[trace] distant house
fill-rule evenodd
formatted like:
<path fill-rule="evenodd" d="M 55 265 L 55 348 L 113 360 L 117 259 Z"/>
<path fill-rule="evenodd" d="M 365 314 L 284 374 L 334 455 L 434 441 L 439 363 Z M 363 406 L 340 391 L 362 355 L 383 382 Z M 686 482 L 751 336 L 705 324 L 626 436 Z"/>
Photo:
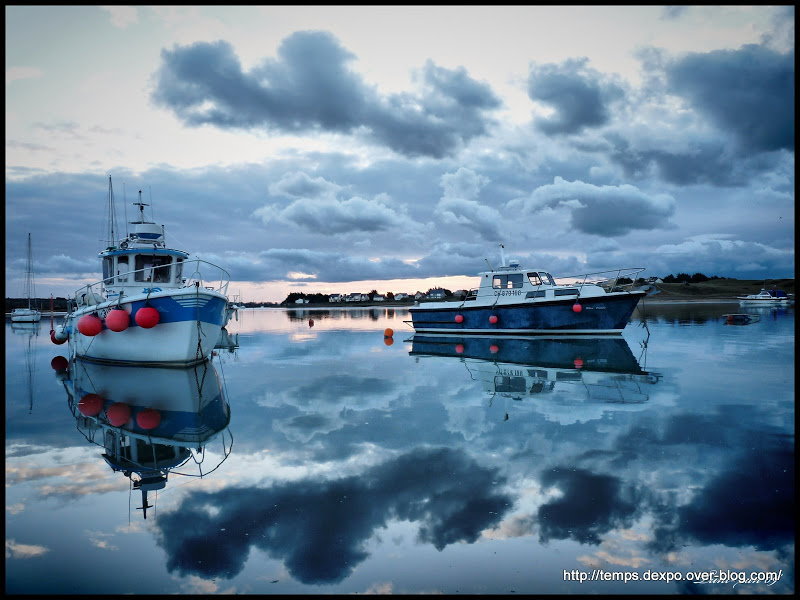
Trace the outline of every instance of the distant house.
<path fill-rule="evenodd" d="M 430 292 L 428 297 L 431 299 L 444 299 L 445 297 L 445 290 L 440 288 L 436 288 L 438 289 L 432 289 Z"/>
<path fill-rule="evenodd" d="M 308 299 L 303 298 L 299 298 L 294 302 L 297 304 L 306 304 L 309 302 Z"/>
<path fill-rule="evenodd" d="M 462 298 L 466 297 L 468 293 L 467 291 L 462 289 L 463 290 L 458 290 L 452 293 L 454 297 Z"/>
<path fill-rule="evenodd" d="M 415 295 L 415 300 L 419 300 L 425 298 L 426 296 L 426 294 L 421 292 L 417 292 Z"/>
<path fill-rule="evenodd" d="M 408 299 L 409 295 L 406 293 L 399 293 L 394 295 L 394 299 L 397 300 L 403 300 Z"/>
<path fill-rule="evenodd" d="M 346 302 L 358 302 L 363 300 L 365 296 L 360 293 L 351 293 L 346 296 Z"/>
<path fill-rule="evenodd" d="M 375 302 L 382 302 L 386 299 L 384 295 L 376 294 L 375 293 L 372 300 Z"/>
<path fill-rule="evenodd" d="M 329 302 L 339 302 L 343 301 L 343 296 L 340 294 L 331 294 L 329 297 Z"/>
<path fill-rule="evenodd" d="M 663 281 L 661 278 L 655 277 L 651 277 L 647 279 L 647 283 L 653 284 L 654 283 L 663 283 Z"/>

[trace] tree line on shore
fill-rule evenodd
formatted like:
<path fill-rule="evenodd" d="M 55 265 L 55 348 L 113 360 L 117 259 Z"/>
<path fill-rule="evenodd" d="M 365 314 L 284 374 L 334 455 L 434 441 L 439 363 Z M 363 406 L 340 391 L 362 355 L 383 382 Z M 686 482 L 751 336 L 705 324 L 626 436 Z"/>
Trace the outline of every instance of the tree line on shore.
<path fill-rule="evenodd" d="M 313 293 L 291 292 L 281 303 L 267 302 L 240 302 L 239 305 L 249 308 L 287 306 L 294 306 L 300 298 L 309 304 L 329 304 L 330 294 L 320 293 Z M 670 274 L 660 279 L 664 283 L 699 283 L 717 280 L 729 280 L 736 281 L 736 278 L 722 277 L 714 275 L 710 277 L 698 272 L 691 275 L 681 272 L 676 275 Z M 55 312 L 63 312 L 68 310 L 68 299 L 63 297 L 56 297 L 52 298 L 31 298 L 31 305 L 43 312 L 50 311 L 51 303 Z M 24 298 L 5 298 L 5 309 L 7 313 L 13 309 L 27 307 L 29 301 Z M 413 294 L 402 300 L 396 300 L 393 292 L 388 292 L 382 296 L 389 302 L 413 303 L 414 299 Z M 365 302 L 372 302 L 374 297 L 380 293 L 373 289 L 367 294 L 368 298 Z M 452 290 L 441 288 L 444 292 L 445 298 L 451 298 L 453 294 Z M 634 283 L 631 279 L 623 278 L 617 282 L 621 284 Z M 636 279 L 636 283 L 647 283 L 643 278 Z M 424 293 L 428 295 L 434 288 L 430 288 Z"/>

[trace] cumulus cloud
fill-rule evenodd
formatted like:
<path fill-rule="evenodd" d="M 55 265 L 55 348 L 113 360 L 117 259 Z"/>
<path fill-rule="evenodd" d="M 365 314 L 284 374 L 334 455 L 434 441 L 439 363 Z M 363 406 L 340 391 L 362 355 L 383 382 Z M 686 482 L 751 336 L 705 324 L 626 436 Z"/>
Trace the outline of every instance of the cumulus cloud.
<path fill-rule="evenodd" d="M 322 177 L 311 178 L 309 175 L 303 172 L 291 172 L 283 175 L 278 182 L 270 184 L 269 189 L 270 194 L 297 198 L 318 197 L 316 196 L 335 194 L 341 187 L 326 180 Z"/>
<path fill-rule="evenodd" d="M 422 90 L 416 94 L 407 92 L 383 96 L 347 66 L 355 57 L 328 32 L 304 31 L 292 34 L 282 42 L 276 58 L 270 58 L 249 72 L 245 72 L 231 45 L 223 40 L 213 43 L 202 42 L 163 50 L 161 66 L 155 75 L 155 88 L 152 97 L 156 104 L 172 110 L 184 123 L 194 126 L 209 124 L 222 128 L 258 128 L 287 133 L 327 132 L 362 135 L 401 154 L 441 158 L 454 152 L 474 137 L 484 134 L 488 124 L 487 113 L 501 104 L 487 84 L 471 79 L 464 68 L 452 70 L 439 67 L 429 61 L 422 70 Z"/>
<path fill-rule="evenodd" d="M 648 195 L 632 185 L 608 186 L 597 186 L 579 181 L 569 182 L 557 176 L 553 183 L 539 187 L 526 198 L 516 199 L 508 203 L 510 209 L 521 209 L 529 214 L 549 208 L 563 207 L 571 212 L 571 226 L 580 232 L 605 236 L 619 236 L 638 229 L 649 230 L 670 227 L 669 218 L 675 212 L 675 200 L 667 194 Z"/>
<path fill-rule="evenodd" d="M 588 67 L 588 58 L 566 60 L 560 64 L 531 64 L 528 80 L 528 94 L 533 101 L 547 104 L 555 112 L 550 116 L 536 119 L 535 124 L 540 130 L 549 135 L 571 134 L 581 132 L 584 128 L 604 126 L 611 118 L 610 105 L 624 96 L 623 88 L 608 76 Z"/>
<path fill-rule="evenodd" d="M 296 200 L 283 209 L 277 208 L 273 205 L 257 209 L 254 214 L 265 223 L 275 220 L 307 229 L 312 232 L 331 235 L 340 234 L 350 234 L 358 232 L 374 233 L 393 230 L 407 231 L 418 228 L 416 224 L 409 220 L 407 216 L 387 206 L 379 201 L 355 197 L 345 200 L 327 197 L 325 198 L 303 198 Z"/>
<path fill-rule="evenodd" d="M 444 190 L 444 194 L 435 208 L 434 214 L 444 223 L 460 225 L 473 230 L 485 240 L 495 242 L 501 240 L 503 235 L 499 228 L 503 220 L 498 211 L 477 201 L 481 189 L 489 182 L 488 178 L 480 175 L 469 169 L 461 168 L 455 173 L 447 173 L 442 175 L 440 184 Z"/>

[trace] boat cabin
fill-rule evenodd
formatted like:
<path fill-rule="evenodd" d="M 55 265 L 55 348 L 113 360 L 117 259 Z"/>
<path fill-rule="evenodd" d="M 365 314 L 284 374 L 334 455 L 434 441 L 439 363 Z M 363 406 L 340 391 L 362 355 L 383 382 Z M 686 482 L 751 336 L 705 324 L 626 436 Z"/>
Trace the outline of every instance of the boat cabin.
<path fill-rule="evenodd" d="M 133 227 L 127 238 L 121 241 L 118 246 L 111 246 L 101 253 L 103 280 L 107 295 L 112 298 L 124 291 L 126 295 L 140 293 L 148 288 L 175 288 L 183 286 L 183 263 L 189 255 L 185 252 L 166 248 L 164 226 L 145 220 L 140 190 L 138 202 L 134 203 L 140 210 L 139 220 L 129 222 Z"/>

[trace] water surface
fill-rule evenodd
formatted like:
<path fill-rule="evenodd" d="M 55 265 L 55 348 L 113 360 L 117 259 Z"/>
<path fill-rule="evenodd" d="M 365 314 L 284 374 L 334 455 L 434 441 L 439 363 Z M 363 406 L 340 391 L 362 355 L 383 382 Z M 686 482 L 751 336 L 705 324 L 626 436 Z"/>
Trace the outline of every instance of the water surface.
<path fill-rule="evenodd" d="M 763 311 L 758 322 L 743 326 L 728 325 L 722 314 L 740 311 L 735 305 L 649 305 L 637 312 L 621 338 L 532 339 L 414 337 L 405 309 L 242 310 L 209 364 L 198 370 L 115 370 L 73 362 L 68 372 L 54 370 L 50 361 L 68 350 L 50 343 L 48 318 L 38 326 L 6 325 L 6 592 L 17 594 L 282 593 L 493 593 L 569 594 L 792 593 L 794 589 L 794 310 Z M 150 404 L 164 408 L 164 423 L 176 423 L 169 436 L 204 435 L 169 474 L 165 487 L 149 492 L 146 520 L 141 493 L 126 474 L 104 458 L 104 431 L 79 412 L 79 399 L 94 391 L 107 403 L 129 403 L 136 414 Z M 741 583 L 719 576 L 774 572 L 778 581 Z M 164 451 L 155 441 L 142 450 Z M 705 573 L 706 583 L 688 582 Z"/>

